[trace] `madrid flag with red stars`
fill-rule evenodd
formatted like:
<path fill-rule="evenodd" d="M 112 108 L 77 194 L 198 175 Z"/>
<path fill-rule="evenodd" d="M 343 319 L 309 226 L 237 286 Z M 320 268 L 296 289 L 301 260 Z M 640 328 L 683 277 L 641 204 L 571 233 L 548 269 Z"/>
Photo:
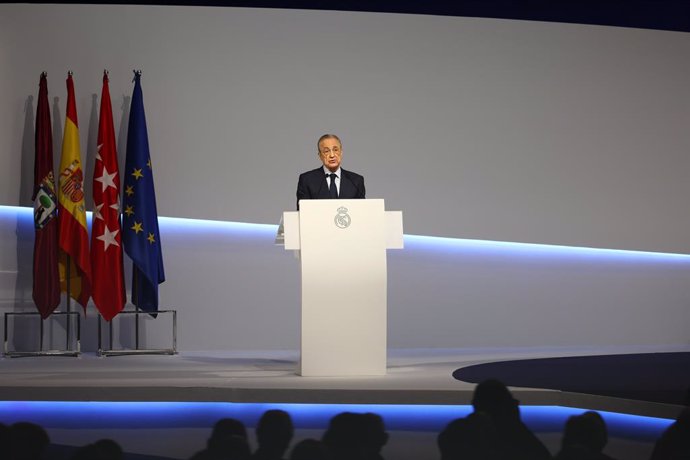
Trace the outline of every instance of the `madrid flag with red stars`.
<path fill-rule="evenodd" d="M 59 238 L 59 271 L 61 290 L 68 293 L 86 309 L 91 293 L 89 247 L 83 184 L 84 177 L 81 159 L 77 115 L 73 80 L 71 71 L 67 79 L 67 107 L 58 182 L 58 196 L 59 210 L 58 214 Z"/>
<path fill-rule="evenodd" d="M 108 321 L 117 315 L 124 307 L 126 300 L 121 239 L 119 195 L 120 181 L 108 77 L 107 72 L 104 71 L 97 145 L 97 152 L 93 180 L 93 218 L 91 240 L 92 298 L 101 315 Z"/>

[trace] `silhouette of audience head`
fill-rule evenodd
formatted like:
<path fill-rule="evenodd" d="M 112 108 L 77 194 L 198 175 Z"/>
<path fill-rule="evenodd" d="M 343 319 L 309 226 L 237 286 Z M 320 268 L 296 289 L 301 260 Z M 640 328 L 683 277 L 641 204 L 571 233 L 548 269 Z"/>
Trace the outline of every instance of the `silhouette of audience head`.
<path fill-rule="evenodd" d="M 247 432 L 246 428 L 242 422 L 236 419 L 230 418 L 224 418 L 217 421 L 214 425 L 211 437 L 211 439 L 228 437 L 229 436 L 236 436 L 247 439 Z"/>
<path fill-rule="evenodd" d="M 123 453 L 122 449 L 118 443 L 113 440 L 109 439 L 103 439 L 93 443 L 97 448 L 101 454 L 101 460 L 121 460 L 123 457 Z"/>
<path fill-rule="evenodd" d="M 579 415 L 571 416 L 567 421 L 564 428 L 561 446 L 561 450 L 554 458 L 558 460 L 602 460 L 611 458 L 602 453 L 608 441 L 608 436 L 606 424 L 604 420 L 599 413 L 592 411 L 588 411 Z"/>
<path fill-rule="evenodd" d="M 291 417 L 288 413 L 282 410 L 269 410 L 264 413 L 257 424 L 256 432 L 258 447 L 255 457 L 262 458 L 280 459 L 287 450 L 294 434 L 294 429 Z"/>
<path fill-rule="evenodd" d="M 453 420 L 437 435 L 437 443 L 441 456 L 441 460 L 468 459 L 493 459 L 498 458 L 495 449 L 495 434 L 493 424 L 488 416 L 484 413 L 474 412 L 467 417 Z"/>
<path fill-rule="evenodd" d="M 0 452 L 7 452 L 9 445 L 8 446 L 9 438 L 8 434 L 9 432 L 9 427 L 6 425 L 0 422 Z"/>
<path fill-rule="evenodd" d="M 589 411 L 579 415 L 570 417 L 567 421 L 564 430 L 559 458 L 580 458 L 582 457 L 593 458 L 602 452 L 608 440 L 606 425 L 602 417 L 597 412 Z"/>
<path fill-rule="evenodd" d="M 476 386 L 473 396 L 472 403 L 475 412 L 482 412 L 488 414 L 496 421 L 501 421 L 515 419 L 519 419 L 519 403 L 512 395 L 506 386 L 500 381 L 493 379 L 483 381 Z"/>
<path fill-rule="evenodd" d="M 381 416 L 373 413 L 365 413 L 361 414 L 348 412 L 344 412 L 334 416 L 330 421 L 329 425 L 322 439 L 334 459 L 381 459 L 381 451 L 388 441 L 388 434 L 385 430 L 384 422 Z"/>
<path fill-rule="evenodd" d="M 675 422 L 666 429 L 656 443 L 650 460 L 671 460 L 686 459 L 690 458 L 690 407 L 686 407 L 681 413 Z"/>
<path fill-rule="evenodd" d="M 472 402 L 476 414 L 484 414 L 490 421 L 496 435 L 494 446 L 500 458 L 509 458 L 513 460 L 552 460 L 551 453 L 520 419 L 519 403 L 504 384 L 497 380 L 492 379 L 481 382 L 475 389 Z"/>
<path fill-rule="evenodd" d="M 290 457 L 290 460 L 330 460 L 333 458 L 323 442 L 315 439 L 305 439 L 296 444 L 292 450 Z"/>
<path fill-rule="evenodd" d="M 385 429 L 383 418 L 379 415 L 374 413 L 365 413 L 361 415 L 362 447 L 364 456 L 368 459 L 373 459 L 380 458 L 381 451 L 388 441 L 388 434 Z"/>
<path fill-rule="evenodd" d="M 365 458 L 364 438 L 363 427 L 363 415 L 349 412 L 343 412 L 331 418 L 329 425 L 322 438 L 322 440 L 335 460 L 344 459 L 353 460 Z"/>
<path fill-rule="evenodd" d="M 50 442 L 47 432 L 40 426 L 29 422 L 17 422 L 10 426 L 7 433 L 9 448 L 9 458 L 15 460 L 34 460 L 41 459 L 44 451 Z"/>
<path fill-rule="evenodd" d="M 122 449 L 115 441 L 108 439 L 103 439 L 91 444 L 84 446 L 77 450 L 71 458 L 71 460 L 122 460 L 124 457 Z"/>
<path fill-rule="evenodd" d="M 247 436 L 247 432 L 244 425 L 241 421 L 230 418 L 223 418 L 216 422 L 213 429 L 212 434 L 207 443 L 207 451 L 215 455 L 225 458 L 240 459 L 249 457 L 250 453 Z"/>

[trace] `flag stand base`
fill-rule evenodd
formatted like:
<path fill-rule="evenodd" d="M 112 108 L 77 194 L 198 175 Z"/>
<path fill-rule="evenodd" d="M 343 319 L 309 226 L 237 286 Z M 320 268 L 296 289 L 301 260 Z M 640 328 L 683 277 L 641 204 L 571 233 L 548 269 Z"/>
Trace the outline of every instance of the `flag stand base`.
<path fill-rule="evenodd" d="M 164 315 L 169 314 L 172 318 L 172 340 L 171 347 L 167 348 L 140 348 L 139 321 L 139 316 L 149 317 L 150 313 L 142 310 L 123 310 L 116 315 L 122 320 L 122 316 L 133 315 L 136 321 L 135 344 L 134 348 L 123 348 L 115 349 L 113 343 L 114 334 L 113 321 L 108 322 L 108 342 L 107 347 L 103 345 L 104 334 L 102 333 L 103 317 L 99 315 L 98 326 L 98 355 L 103 357 L 110 356 L 139 355 L 173 355 L 177 354 L 177 310 L 156 310 L 155 315 Z"/>
<path fill-rule="evenodd" d="M 7 357 L 57 356 L 66 356 L 77 357 L 81 355 L 80 332 L 80 316 L 78 312 L 56 312 L 52 313 L 48 319 L 43 320 L 38 312 L 6 312 L 4 324 L 4 343 L 3 354 Z M 18 317 L 35 318 L 39 320 L 38 349 L 29 351 L 11 350 L 9 348 L 10 337 L 9 332 L 9 327 L 10 319 L 15 319 Z M 55 349 L 43 350 L 44 346 L 44 325 L 45 321 L 57 319 L 59 317 L 65 317 L 65 333 L 68 339 L 64 349 Z M 69 339 L 72 322 L 76 323 L 76 340 L 71 345 Z M 51 342 L 59 341 L 52 336 L 61 334 L 60 328 L 50 327 L 49 334 L 52 338 Z"/>

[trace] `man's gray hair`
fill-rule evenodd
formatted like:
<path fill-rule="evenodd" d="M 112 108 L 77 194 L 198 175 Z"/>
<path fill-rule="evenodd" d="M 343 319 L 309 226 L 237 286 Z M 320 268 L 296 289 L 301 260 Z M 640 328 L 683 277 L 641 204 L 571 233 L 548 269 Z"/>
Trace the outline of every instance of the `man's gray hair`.
<path fill-rule="evenodd" d="M 328 139 L 333 139 L 337 140 L 341 148 L 342 148 L 342 143 L 338 136 L 334 134 L 324 134 L 318 139 L 317 144 L 317 152 L 321 153 L 320 152 L 320 144 L 323 140 Z"/>

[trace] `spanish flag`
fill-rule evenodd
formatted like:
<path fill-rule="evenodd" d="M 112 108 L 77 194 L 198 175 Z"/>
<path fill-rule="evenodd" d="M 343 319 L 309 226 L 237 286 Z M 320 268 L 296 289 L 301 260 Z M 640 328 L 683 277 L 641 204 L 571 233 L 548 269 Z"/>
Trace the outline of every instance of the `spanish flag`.
<path fill-rule="evenodd" d="M 74 86 L 71 71 L 67 79 L 67 107 L 58 182 L 58 194 L 59 210 L 58 214 L 59 232 L 59 271 L 61 291 L 66 292 L 86 309 L 87 304 L 91 294 L 91 277 L 88 233 L 87 228 L 83 185 L 84 175 L 81 161 L 77 114 L 76 108 Z"/>

